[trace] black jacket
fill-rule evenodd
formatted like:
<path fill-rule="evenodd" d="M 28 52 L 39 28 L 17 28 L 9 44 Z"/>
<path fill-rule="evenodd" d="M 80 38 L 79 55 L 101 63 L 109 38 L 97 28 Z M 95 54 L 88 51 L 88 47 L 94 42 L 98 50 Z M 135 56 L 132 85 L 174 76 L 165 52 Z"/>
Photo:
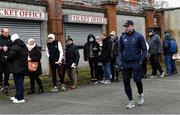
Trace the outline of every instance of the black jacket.
<path fill-rule="evenodd" d="M 111 54 L 112 46 L 112 42 L 109 37 L 105 37 L 107 38 L 103 39 L 103 43 L 101 55 L 102 55 L 102 62 L 107 62 L 105 63 L 110 62 L 111 62 Z"/>
<path fill-rule="evenodd" d="M 7 54 L 7 58 L 8 70 L 10 73 L 17 74 L 25 74 L 27 72 L 28 68 L 27 64 L 28 50 L 25 43 L 22 40 L 18 39 L 13 42 L 11 47 L 10 48 L 10 49 Z"/>
<path fill-rule="evenodd" d="M 59 41 L 55 40 L 51 43 L 48 43 L 47 46 L 49 53 L 49 61 L 52 62 L 57 62 L 59 60 L 60 52 L 58 48 L 58 42 Z"/>
<path fill-rule="evenodd" d="M 2 35 L 0 35 L 0 46 L 3 46 L 1 47 L 6 46 L 9 48 L 10 48 L 10 47 L 12 43 L 12 42 L 9 35 L 7 38 Z M 7 52 L 3 52 L 5 51 L 2 49 L 0 51 L 0 63 L 4 62 L 5 61 L 3 57 L 3 56 L 7 55 Z"/>
<path fill-rule="evenodd" d="M 73 44 L 69 45 L 71 46 L 66 46 L 65 56 L 65 60 L 66 60 L 65 64 L 67 68 L 71 67 L 72 63 L 76 63 L 74 64 L 78 65 L 80 56 L 79 53 L 77 46 L 76 46 Z"/>
<path fill-rule="evenodd" d="M 32 50 L 27 53 L 29 53 L 29 57 L 30 57 L 32 62 L 39 62 L 37 70 L 33 72 L 28 72 L 29 77 L 30 76 L 41 75 L 42 73 L 42 69 L 40 60 L 41 60 L 42 55 L 40 49 L 39 50 L 38 46 L 35 46 Z"/>
<path fill-rule="evenodd" d="M 89 35 L 88 35 L 87 39 L 87 43 L 85 43 L 83 52 L 84 56 L 84 60 L 87 61 L 88 58 L 91 57 L 90 50 L 91 52 L 92 50 L 93 55 L 92 53 L 93 56 L 92 57 L 97 57 L 100 50 L 99 44 L 96 42 L 95 37 L 91 34 Z M 92 42 L 89 41 L 89 40 L 91 37 L 95 40 Z"/>

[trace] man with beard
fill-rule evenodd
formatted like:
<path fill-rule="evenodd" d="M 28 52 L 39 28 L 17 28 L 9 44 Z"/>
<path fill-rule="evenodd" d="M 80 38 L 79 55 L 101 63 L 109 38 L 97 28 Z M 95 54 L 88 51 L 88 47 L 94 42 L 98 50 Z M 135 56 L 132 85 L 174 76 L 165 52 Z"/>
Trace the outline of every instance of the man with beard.
<path fill-rule="evenodd" d="M 3 57 L 6 56 L 8 51 L 11 44 L 11 38 L 10 40 L 9 30 L 7 28 L 3 28 L 5 29 L 2 29 L 0 37 L 0 47 L 1 45 L 0 52 L 0 92 L 5 92 L 7 93 L 8 92 L 9 82 L 8 84 L 9 78 L 9 72 L 8 72 L 6 67 L 7 63 L 7 61 L 6 63 Z M 4 78 L 3 76 L 4 74 Z"/>

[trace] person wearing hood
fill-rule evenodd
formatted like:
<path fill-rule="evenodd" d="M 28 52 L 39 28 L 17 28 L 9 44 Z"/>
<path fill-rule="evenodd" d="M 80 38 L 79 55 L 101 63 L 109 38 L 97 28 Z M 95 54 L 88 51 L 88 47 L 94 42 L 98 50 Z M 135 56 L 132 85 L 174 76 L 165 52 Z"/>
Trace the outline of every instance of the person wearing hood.
<path fill-rule="evenodd" d="M 77 73 L 76 75 L 77 71 L 77 67 L 79 62 L 80 55 L 79 54 L 78 47 L 73 43 L 73 39 L 69 36 L 66 41 L 66 46 L 65 59 L 66 59 L 65 63 L 65 67 L 64 74 L 66 70 L 67 72 L 67 73 L 71 81 L 71 85 L 70 88 L 73 89 L 77 88 Z"/>
<path fill-rule="evenodd" d="M 58 76 L 59 76 L 61 84 L 61 90 L 64 91 L 66 90 L 64 83 L 64 76 L 62 75 L 62 71 L 60 71 L 62 66 L 63 53 L 63 49 L 61 43 L 57 40 L 55 39 L 55 35 L 53 34 L 49 34 L 48 37 L 48 41 L 46 49 L 46 53 L 49 58 L 50 66 L 51 71 L 52 75 L 53 88 L 49 91 L 52 92 L 56 92 L 58 91 L 57 84 L 56 74 L 58 71 Z"/>
<path fill-rule="evenodd" d="M 83 52 L 84 56 L 84 60 L 89 62 L 91 76 L 91 80 L 90 84 L 96 84 L 98 83 L 97 79 L 98 80 L 97 63 L 98 59 L 97 61 L 98 54 L 100 50 L 99 44 L 97 43 L 94 35 L 93 34 L 89 34 L 87 38 L 87 42 L 85 43 Z"/>
<path fill-rule="evenodd" d="M 2 48 L 0 50 L 0 92 L 5 92 L 7 93 L 8 92 L 9 82 L 8 84 L 9 78 L 9 73 L 7 71 L 7 66 L 6 68 L 7 63 L 6 65 L 7 62 L 5 62 L 3 56 L 6 56 L 8 51 L 11 44 L 11 39 L 9 33 L 9 29 L 5 28 L 3 29 L 2 29 L 0 37 L 0 45 Z M 4 73 L 4 78 L 3 76 Z"/>
<path fill-rule="evenodd" d="M 177 44 L 175 40 L 176 39 L 173 39 L 168 31 L 165 31 L 164 33 L 163 48 L 164 61 L 166 66 L 166 76 L 170 76 L 172 74 L 176 74 L 177 72 L 175 61 L 176 60 L 172 59 L 173 56 L 176 52 L 177 54 L 177 48 L 176 46 L 176 50 L 175 52 L 171 52 L 170 48 L 171 46 L 171 41 L 174 41 L 177 47 Z"/>
<path fill-rule="evenodd" d="M 155 33 L 153 29 L 149 29 L 148 32 L 149 36 L 148 40 L 149 48 L 150 62 L 152 69 L 152 73 L 150 77 L 151 78 L 157 77 L 157 69 L 160 73 L 160 77 L 163 78 L 165 74 L 163 70 L 162 69 L 161 65 L 160 64 L 160 55 L 162 51 L 162 44 L 159 36 Z"/>
<path fill-rule="evenodd" d="M 118 41 L 118 37 L 116 36 L 116 32 L 114 31 L 112 31 L 109 36 L 111 41 L 112 41 L 111 56 L 111 70 L 112 76 L 111 80 L 112 82 L 116 80 L 117 81 L 119 81 L 118 75 L 119 77 L 119 71 L 115 66 L 117 54 Z"/>
<path fill-rule="evenodd" d="M 25 43 L 20 39 L 19 35 L 15 33 L 11 36 L 12 44 L 12 45 L 9 50 L 7 54 L 8 55 L 4 57 L 6 58 L 8 65 L 8 72 L 13 74 L 14 81 L 16 90 L 16 92 L 15 96 L 10 98 L 13 102 L 14 103 L 23 103 L 25 102 L 24 95 L 24 77 L 27 72 L 28 68 L 27 60 L 28 58 L 28 50 Z"/>
<path fill-rule="evenodd" d="M 30 80 L 30 92 L 27 93 L 30 94 L 34 94 L 35 92 L 35 81 L 36 81 L 39 87 L 39 91 L 38 92 L 39 94 L 44 92 L 43 86 L 40 77 L 39 79 L 39 75 L 43 74 L 42 73 L 41 63 L 40 61 L 42 56 L 41 52 L 36 43 L 34 39 L 30 38 L 29 40 L 28 38 L 28 45 L 27 43 L 28 53 L 28 61 L 34 62 L 38 62 L 38 66 L 36 70 L 32 71 L 29 70 L 27 75 L 29 76 Z"/>

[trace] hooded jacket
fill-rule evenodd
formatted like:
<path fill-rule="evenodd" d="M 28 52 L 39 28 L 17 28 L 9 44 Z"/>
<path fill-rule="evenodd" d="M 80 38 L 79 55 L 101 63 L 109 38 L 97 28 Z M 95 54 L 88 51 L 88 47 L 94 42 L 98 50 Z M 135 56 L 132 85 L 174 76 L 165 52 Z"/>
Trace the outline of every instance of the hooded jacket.
<path fill-rule="evenodd" d="M 100 50 L 100 47 L 98 43 L 96 42 L 95 37 L 94 35 L 90 34 L 89 34 L 87 38 L 87 42 L 85 43 L 83 52 L 84 56 L 84 60 L 87 61 L 88 58 L 92 58 L 97 57 Z M 90 38 L 93 38 L 93 41 L 90 41 Z"/>

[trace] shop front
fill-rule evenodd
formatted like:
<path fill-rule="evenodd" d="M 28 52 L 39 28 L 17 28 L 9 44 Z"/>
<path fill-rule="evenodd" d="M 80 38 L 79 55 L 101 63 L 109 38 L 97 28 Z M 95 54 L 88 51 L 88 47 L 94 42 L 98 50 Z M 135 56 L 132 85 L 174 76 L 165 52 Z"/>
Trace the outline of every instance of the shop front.
<path fill-rule="evenodd" d="M 89 34 L 93 34 L 95 36 L 100 36 L 105 29 L 105 25 L 107 24 L 107 19 L 103 16 L 105 15 L 88 15 L 88 11 L 86 14 L 87 15 L 81 14 L 70 14 L 64 15 L 64 31 L 65 39 L 69 34 L 73 39 L 75 44 L 79 46 L 83 46 L 87 40 L 88 33 Z"/>
<path fill-rule="evenodd" d="M 47 18 L 46 7 L 44 6 L 38 6 L 27 4 L 3 2 L 0 2 L 0 29 L 7 28 L 10 30 L 10 34 L 16 33 L 20 35 L 21 39 L 27 43 L 27 40 L 30 38 L 34 38 L 36 41 L 39 47 L 40 47 L 44 48 L 45 44 L 42 43 L 44 43 L 43 40 L 47 34 Z"/>

